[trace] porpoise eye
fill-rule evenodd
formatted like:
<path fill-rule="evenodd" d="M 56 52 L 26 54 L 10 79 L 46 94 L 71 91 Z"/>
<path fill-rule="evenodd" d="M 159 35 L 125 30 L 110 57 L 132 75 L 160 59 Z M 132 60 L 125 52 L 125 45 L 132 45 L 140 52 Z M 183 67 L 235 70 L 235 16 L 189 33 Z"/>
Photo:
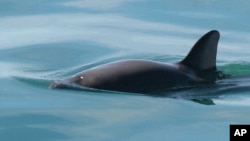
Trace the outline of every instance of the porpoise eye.
<path fill-rule="evenodd" d="M 84 77 L 85 76 L 76 76 L 75 83 L 79 84 L 83 81 Z"/>

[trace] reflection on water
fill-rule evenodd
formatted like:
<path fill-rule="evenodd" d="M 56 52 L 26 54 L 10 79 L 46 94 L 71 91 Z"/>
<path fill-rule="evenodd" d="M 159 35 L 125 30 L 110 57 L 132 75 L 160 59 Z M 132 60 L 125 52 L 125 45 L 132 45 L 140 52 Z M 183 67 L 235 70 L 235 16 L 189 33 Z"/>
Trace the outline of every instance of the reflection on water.
<path fill-rule="evenodd" d="M 172 35 L 161 35 L 164 33 L 169 33 L 173 32 L 179 36 L 177 41 L 180 40 L 184 33 L 189 34 L 198 33 L 203 34 L 207 30 L 198 30 L 194 28 L 186 28 L 179 26 L 169 24 L 149 22 L 141 20 L 133 19 L 118 15 L 108 14 L 82 14 L 59 14 L 47 15 L 27 16 L 23 16 L 11 18 L 5 18 L 1 20 L 3 36 L 0 40 L 2 45 L 1 49 L 25 46 L 37 44 L 77 40 L 84 40 L 101 44 L 103 44 L 109 47 L 141 50 L 146 47 L 150 52 L 152 47 L 157 47 L 157 49 L 166 50 L 167 46 L 177 47 L 187 45 L 191 47 L 195 40 L 187 42 L 187 40 L 177 45 L 176 38 Z M 11 39 L 19 42 L 14 42 L 7 39 Z M 30 22 L 34 20 L 40 22 Z M 170 53 L 171 49 L 169 49 Z"/>
<path fill-rule="evenodd" d="M 34 115 L 36 114 L 21 114 L 23 115 L 2 116 L 0 118 L 0 126 L 1 124 L 0 135 L 2 140 L 10 141 L 21 140 L 34 140 L 38 141 L 51 140 L 67 139 L 69 137 L 68 136 L 64 134 L 57 131 L 55 126 L 59 126 L 59 128 L 61 124 L 67 124 L 71 123 L 67 121 L 60 117 L 53 116 L 49 115 L 41 114 Z"/>

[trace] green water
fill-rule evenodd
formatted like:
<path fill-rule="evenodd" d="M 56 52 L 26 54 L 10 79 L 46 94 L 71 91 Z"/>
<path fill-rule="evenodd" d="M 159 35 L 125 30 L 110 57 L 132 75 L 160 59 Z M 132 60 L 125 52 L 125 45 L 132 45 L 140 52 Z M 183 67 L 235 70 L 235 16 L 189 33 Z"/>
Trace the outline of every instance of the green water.
<path fill-rule="evenodd" d="M 37 141 L 52 141 L 56 140 L 79 141 L 150 141 L 154 140 L 185 141 L 201 140 L 206 141 L 229 141 L 229 124 L 250 124 L 250 94 L 250 77 L 249 24 L 248 13 L 250 12 L 248 2 L 240 1 L 231 2 L 225 1 L 187 1 L 139 0 L 123 1 L 125 0 L 91 1 L 80 0 L 76 1 L 59 0 L 55 1 L 32 1 L 28 0 L 20 1 L 14 0 L 10 1 L 2 0 L 0 4 L 0 108 L 0 139 L 6 141 L 28 140 Z M 222 33 L 218 49 L 217 60 L 218 69 L 235 76 L 235 78 L 218 82 L 220 86 L 209 86 L 195 89 L 172 92 L 173 98 L 154 97 L 143 95 L 136 95 L 123 93 L 83 90 L 54 90 L 48 88 L 49 83 L 53 80 L 61 79 L 98 65 L 122 59 L 146 59 L 169 63 L 178 62 L 184 57 L 198 38 L 211 29 L 217 29 Z M 200 98 L 214 102 L 214 105 L 207 105 L 202 101 L 196 101 Z M 194 101 L 189 99 L 198 98 Z"/>

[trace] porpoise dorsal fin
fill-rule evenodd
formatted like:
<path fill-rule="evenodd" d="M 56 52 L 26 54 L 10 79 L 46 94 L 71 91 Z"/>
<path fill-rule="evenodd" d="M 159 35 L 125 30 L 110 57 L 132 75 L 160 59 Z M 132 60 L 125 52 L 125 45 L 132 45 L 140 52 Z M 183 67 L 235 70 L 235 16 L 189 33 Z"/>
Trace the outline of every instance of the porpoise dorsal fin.
<path fill-rule="evenodd" d="M 210 70 L 216 70 L 216 63 L 217 47 L 220 35 L 218 31 L 214 30 L 212 30 L 201 37 L 195 44 L 192 48 L 188 55 L 179 63 L 182 64 L 191 68 L 197 71 Z"/>

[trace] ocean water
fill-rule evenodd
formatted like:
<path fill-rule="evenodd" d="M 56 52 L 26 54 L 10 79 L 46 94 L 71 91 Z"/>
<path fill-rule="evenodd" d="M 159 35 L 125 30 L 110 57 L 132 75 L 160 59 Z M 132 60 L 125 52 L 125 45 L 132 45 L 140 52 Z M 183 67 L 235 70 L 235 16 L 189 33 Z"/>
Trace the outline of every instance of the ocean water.
<path fill-rule="evenodd" d="M 52 1 L 46 0 L 41 1 L 27 0 L 0 0 L 0 134 L 0 140 L 7 141 L 91 141 L 150 141 L 154 140 L 163 141 L 192 141 L 196 140 L 211 141 L 229 141 L 229 124 L 250 124 L 250 119 L 250 38 L 250 21 L 249 17 L 250 5 L 249 1 L 203 0 L 105 0 L 56 0 Z M 218 69 L 234 76 L 230 79 L 218 81 L 218 86 L 209 86 L 188 90 L 173 91 L 172 97 L 155 97 L 122 93 L 85 90 L 69 90 L 49 89 L 48 86 L 51 81 L 68 77 L 83 70 L 102 64 L 123 59 L 146 59 L 169 63 L 179 62 L 186 55 L 192 46 L 203 34 L 214 29 L 220 31 L 221 36 L 218 48 L 217 61 Z"/>

